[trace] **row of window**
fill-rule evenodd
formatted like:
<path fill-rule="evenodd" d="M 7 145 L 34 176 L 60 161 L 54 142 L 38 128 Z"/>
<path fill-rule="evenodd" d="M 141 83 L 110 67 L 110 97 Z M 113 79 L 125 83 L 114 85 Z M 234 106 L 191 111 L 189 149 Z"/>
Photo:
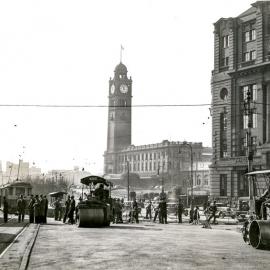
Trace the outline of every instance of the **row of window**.
<path fill-rule="evenodd" d="M 127 107 L 128 103 L 127 100 L 119 99 L 117 100 L 111 100 L 110 102 L 110 106 L 114 106 L 114 107 L 116 106 Z"/>
<path fill-rule="evenodd" d="M 243 61 L 248 62 L 246 61 L 251 61 L 256 59 L 256 50 L 252 50 L 250 51 L 244 52 L 243 57 Z"/>
<path fill-rule="evenodd" d="M 256 30 L 254 29 L 250 29 L 252 30 L 249 30 L 245 32 L 244 33 L 244 40 L 245 42 L 254 41 L 256 38 Z"/>
<path fill-rule="evenodd" d="M 131 161 L 150 160 L 156 160 L 165 159 L 166 153 L 164 152 L 154 152 L 152 153 L 145 153 L 130 155 L 120 155 L 118 159 L 120 163 L 123 162 Z M 168 155 L 170 157 L 188 159 L 190 158 L 190 153 L 189 151 L 179 152 L 178 150 Z M 201 153 L 194 153 L 193 151 L 193 157 L 199 160 L 202 158 Z"/>
<path fill-rule="evenodd" d="M 248 178 L 244 176 L 244 172 L 239 172 L 237 176 L 237 195 L 241 197 L 242 196 L 248 196 L 249 192 L 249 189 Z M 221 174 L 220 177 L 220 196 L 228 196 L 227 185 L 228 183 L 226 174 Z M 231 191 L 234 192 L 233 187 L 233 183 L 231 183 Z"/>
<path fill-rule="evenodd" d="M 255 25 L 251 25 L 251 26 L 244 29 L 243 36 L 244 42 L 248 42 L 256 40 L 256 30 L 254 28 Z M 223 36 L 222 37 L 222 46 L 224 49 L 229 47 L 230 46 L 229 35 L 225 35 Z M 252 29 L 249 29 L 250 28 Z"/>

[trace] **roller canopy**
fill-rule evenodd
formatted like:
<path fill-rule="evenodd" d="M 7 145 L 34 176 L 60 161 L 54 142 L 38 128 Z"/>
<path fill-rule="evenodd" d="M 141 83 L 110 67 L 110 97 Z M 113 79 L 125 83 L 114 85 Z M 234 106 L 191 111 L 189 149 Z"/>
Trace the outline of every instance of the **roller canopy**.
<path fill-rule="evenodd" d="M 103 178 L 98 176 L 87 176 L 89 177 L 85 177 L 81 179 L 81 183 L 85 185 L 89 185 L 88 186 L 93 183 L 95 185 L 99 183 L 101 183 L 107 186 L 109 186 L 109 184 L 106 180 L 106 179 Z"/>
<path fill-rule="evenodd" d="M 67 194 L 67 192 L 60 191 L 58 192 L 54 192 L 47 194 L 51 197 L 59 197 L 65 195 L 63 194 Z"/>

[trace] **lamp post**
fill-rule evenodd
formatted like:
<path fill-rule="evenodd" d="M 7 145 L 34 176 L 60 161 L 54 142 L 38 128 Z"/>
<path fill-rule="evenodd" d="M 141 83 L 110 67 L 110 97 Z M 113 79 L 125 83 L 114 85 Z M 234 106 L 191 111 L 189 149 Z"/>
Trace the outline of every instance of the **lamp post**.
<path fill-rule="evenodd" d="M 246 94 L 246 98 L 244 102 L 244 110 L 245 114 L 247 117 L 247 128 L 248 128 L 246 133 L 247 153 L 247 162 L 248 172 L 252 172 L 253 153 L 251 135 L 252 122 L 253 110 L 251 107 L 251 101 L 252 101 L 250 88 L 247 92 Z M 251 176 L 248 176 L 249 190 L 249 202 L 250 212 L 254 212 L 255 207 L 254 198 L 254 187 L 253 180 Z"/>
<path fill-rule="evenodd" d="M 129 187 L 129 162 L 127 159 L 127 199 L 129 202 L 129 195 L 130 194 Z"/>
<path fill-rule="evenodd" d="M 191 165 L 191 203 L 192 203 L 194 198 L 193 195 L 193 151 L 192 146 L 189 142 L 188 144 L 186 141 L 182 144 L 189 146 L 190 150 L 191 160 L 190 159 Z"/>

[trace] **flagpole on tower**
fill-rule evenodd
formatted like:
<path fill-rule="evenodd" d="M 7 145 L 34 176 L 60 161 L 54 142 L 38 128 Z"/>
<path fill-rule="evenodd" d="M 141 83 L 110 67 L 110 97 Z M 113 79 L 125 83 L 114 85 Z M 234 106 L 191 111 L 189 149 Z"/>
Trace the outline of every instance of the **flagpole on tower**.
<path fill-rule="evenodd" d="M 122 63 L 122 52 L 124 49 L 124 48 L 121 43 L 120 52 L 120 63 Z"/>

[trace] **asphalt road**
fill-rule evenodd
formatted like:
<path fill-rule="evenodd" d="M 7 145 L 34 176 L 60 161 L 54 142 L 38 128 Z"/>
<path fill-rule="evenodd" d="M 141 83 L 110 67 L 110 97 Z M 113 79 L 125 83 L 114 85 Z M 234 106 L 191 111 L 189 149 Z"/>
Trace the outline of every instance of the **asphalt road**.
<path fill-rule="evenodd" d="M 178 224 L 155 224 L 151 223 L 135 224 L 115 224 L 110 227 L 104 228 L 79 228 L 75 225 L 67 225 L 60 222 L 51 221 L 48 225 L 41 225 L 38 236 L 31 255 L 28 269 L 126 269 L 222 269 L 269 269 L 269 257 L 270 251 L 262 250 L 257 250 L 245 244 L 240 233 L 236 231 L 236 225 L 219 225 L 213 226 L 213 229 L 203 229 L 200 225 Z"/>

